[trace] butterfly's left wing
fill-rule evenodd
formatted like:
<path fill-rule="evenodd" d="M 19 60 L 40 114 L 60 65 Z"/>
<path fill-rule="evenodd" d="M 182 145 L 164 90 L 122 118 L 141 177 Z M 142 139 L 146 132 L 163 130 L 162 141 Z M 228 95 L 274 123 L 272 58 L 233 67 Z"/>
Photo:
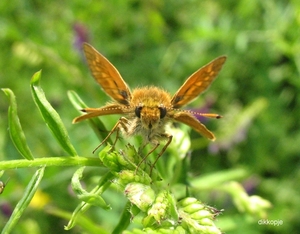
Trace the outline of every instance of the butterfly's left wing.
<path fill-rule="evenodd" d="M 125 82 L 116 68 L 101 54 L 93 47 L 87 43 L 84 43 L 83 46 L 84 51 L 88 64 L 93 76 L 103 89 L 108 95 L 119 103 L 125 105 L 129 105 L 131 98 L 131 93 L 129 88 Z"/>
<path fill-rule="evenodd" d="M 172 98 L 171 102 L 174 108 L 179 108 L 187 104 L 197 97 L 201 93 L 206 90 L 218 74 L 226 60 L 226 56 L 220 56 L 191 75 L 186 81 L 179 89 Z"/>

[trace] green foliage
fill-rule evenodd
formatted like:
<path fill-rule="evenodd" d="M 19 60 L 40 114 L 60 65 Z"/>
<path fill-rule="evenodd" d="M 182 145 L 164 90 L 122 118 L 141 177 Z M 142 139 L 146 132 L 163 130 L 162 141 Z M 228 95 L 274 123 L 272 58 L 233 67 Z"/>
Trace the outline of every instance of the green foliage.
<path fill-rule="evenodd" d="M 8 112 L 9 126 L 9 130 L 10 136 L 16 148 L 23 157 L 29 160 L 33 160 L 33 157 L 31 152 L 26 142 L 26 139 L 21 126 L 17 113 L 17 108 L 16 99 L 14 93 L 9 89 L 2 89 L 7 96 L 9 97 L 10 101 L 10 106 Z"/>
<path fill-rule="evenodd" d="M 102 195 L 108 188 L 114 185 L 125 194 L 130 202 L 130 206 L 125 206 L 124 214 L 121 218 L 119 224 L 114 228 L 113 233 L 119 233 L 127 229 L 131 219 L 140 213 L 142 219 L 140 230 L 149 231 L 157 233 L 177 231 L 191 233 L 222 233 L 214 224 L 215 217 L 221 212 L 200 202 L 196 198 L 186 197 L 180 201 L 167 188 L 169 182 L 170 189 L 180 181 L 169 180 L 178 173 L 163 174 L 164 168 L 178 167 L 170 160 L 166 162 L 164 167 L 158 167 L 158 171 L 153 170 L 151 163 L 146 160 L 142 165 L 138 164 L 143 157 L 130 143 L 124 149 L 118 152 L 109 145 L 98 154 L 101 162 L 97 165 L 110 169 L 101 178 L 96 186 L 89 192 L 81 186 L 81 181 L 85 167 L 80 167 L 73 175 L 71 184 L 73 190 L 80 202 L 70 217 L 69 223 L 65 226 L 65 230 L 72 230 L 77 224 L 90 233 L 96 233 L 100 230 L 104 233 L 102 227 L 87 227 L 78 221 L 92 205 L 105 210 L 110 210 L 112 206 L 108 205 Z M 45 123 L 50 129 L 62 148 L 69 152 L 76 152 L 69 140 L 69 137 L 60 117 L 47 100 L 39 84 L 40 78 L 40 73 L 36 73 L 31 81 L 33 98 L 44 119 Z M 45 166 L 53 166 L 54 161 L 58 162 L 57 166 L 67 166 L 62 161 L 58 161 L 51 158 L 45 158 L 44 163 L 40 160 L 34 160 L 36 165 L 41 167 L 32 178 L 22 198 L 18 203 L 9 220 L 3 229 L 3 233 L 9 233 L 15 228 L 18 221 L 38 190 L 38 186 L 43 178 Z M 270 207 L 269 203 L 258 196 L 254 202 L 246 193 L 242 187 L 236 183 L 236 187 L 225 185 L 223 190 L 232 195 L 238 208 L 251 214 L 255 214 L 261 217 L 265 217 L 265 209 Z M 10 97 L 9 118 L 10 125 L 17 125 L 11 128 L 14 134 L 10 135 L 17 149 L 27 147 L 24 134 L 17 115 L 17 105 L 15 97 L 12 91 L 4 89 L 5 93 Z M 189 150 L 190 143 L 187 135 L 177 130 L 172 133 L 177 136 L 177 140 L 170 147 L 173 156 L 179 161 L 174 163 L 181 165 L 180 156 L 186 155 Z M 13 166 L 14 168 L 29 167 L 33 165 L 32 161 L 13 160 L 13 162 L 0 164 L 0 169 L 6 170 Z M 74 92 L 70 97 L 74 105 L 78 106 L 83 104 Z M 50 213 L 62 218 L 67 218 L 61 213 L 48 207 Z M 78 155 L 74 154 L 73 161 L 77 161 L 77 165 L 85 165 Z M 223 188 L 217 183 L 215 188 Z M 246 208 L 256 206 L 253 210 Z M 160 174 L 167 177 L 161 179 Z M 130 215 L 124 215 L 129 211 Z M 173 177 L 180 178 L 178 175 Z"/>
<path fill-rule="evenodd" d="M 34 101 L 48 127 L 54 136 L 61 145 L 64 150 L 69 154 L 73 156 L 76 156 L 77 154 L 75 150 L 70 141 L 69 137 L 65 128 L 57 112 L 53 109 L 51 105 L 47 100 L 45 96 L 43 91 L 39 85 L 41 72 L 37 72 L 33 77 L 31 81 L 31 89 Z"/>
<path fill-rule="evenodd" d="M 150 203 L 164 191 L 170 198 L 165 213 L 171 221 L 183 209 L 180 202 L 183 198 L 192 197 L 196 204 L 212 205 L 223 212 L 212 222 L 224 233 L 296 233 L 299 229 L 300 202 L 298 198 L 299 188 L 299 146 L 300 137 L 298 116 L 300 116 L 299 79 L 299 19 L 300 2 L 271 0 L 265 1 L 170 1 L 139 1 L 133 0 L 52 2 L 12 0 L 0 2 L 0 47 L 1 51 L 0 76 L 0 86 L 9 98 L 9 108 L 7 116 L 7 99 L 0 97 L 0 170 L 4 170 L 1 180 L 5 182 L 10 178 L 3 191 L 0 202 L 1 210 L 12 211 L 26 199 L 31 200 L 27 188 L 31 187 L 33 181 L 38 188 L 30 189 L 35 195 L 30 204 L 22 205 L 21 219 L 17 221 L 15 212 L 9 222 L 13 227 L 13 233 L 61 233 L 65 226 L 72 227 L 69 233 L 120 233 L 126 226 L 128 233 L 155 233 L 154 226 L 148 226 L 141 232 L 142 225 L 147 219 L 149 205 L 133 202 L 125 191 L 138 183 L 138 194 Z M 205 123 L 215 134 L 217 139 L 213 144 L 182 125 L 179 129 L 170 129 L 175 138 L 168 150 L 159 160 L 150 178 L 145 164 L 145 177 L 134 176 L 134 166 L 139 159 L 134 150 L 140 145 L 139 139 L 131 139 L 132 148 L 127 145 L 127 139 L 121 140 L 116 146 L 116 151 L 100 148 L 101 159 L 91 153 L 106 135 L 118 117 L 105 117 L 88 122 L 98 137 L 92 134 L 86 123 L 71 126 L 72 119 L 78 114 L 77 110 L 85 106 L 96 107 L 103 105 L 108 99 L 91 78 L 82 57 L 78 42 L 84 34 L 87 30 L 87 40 L 114 64 L 131 87 L 146 85 L 158 85 L 173 93 L 191 73 L 217 56 L 225 54 L 228 58 L 222 71 L 207 93 L 191 104 L 195 110 L 202 106 L 225 117 L 220 120 L 211 120 Z M 42 84 L 31 82 L 31 91 L 37 90 L 42 96 L 36 95 L 33 100 L 29 91 L 30 77 L 37 71 L 43 69 Z M 258 225 L 261 219 L 284 221 L 282 225 Z M 0 217 L 0 229 L 9 221 L 9 213 L 1 212 Z M 35 169 L 45 166 L 44 175 L 39 177 L 40 181 L 36 183 Z M 174 230 L 183 234 L 189 222 L 185 221 Z M 168 227 L 162 226 L 158 232 L 168 234 Z M 127 154 L 129 161 L 120 161 L 124 155 L 121 150 Z M 127 167 L 123 169 L 118 162 L 126 163 Z M 71 107 L 67 92 L 76 110 Z M 152 215 L 149 222 L 154 219 L 158 229 L 158 223 Z M 72 185 L 75 191 L 68 190 Z M 44 98 L 41 85 L 46 94 Z"/>
<path fill-rule="evenodd" d="M 38 169 L 26 188 L 22 198 L 18 203 L 15 208 L 8 221 L 5 225 L 2 231 L 2 233 L 11 233 L 17 224 L 20 218 L 25 210 L 28 206 L 36 192 L 43 177 L 44 173 L 44 167 L 43 167 L 39 169 Z"/>

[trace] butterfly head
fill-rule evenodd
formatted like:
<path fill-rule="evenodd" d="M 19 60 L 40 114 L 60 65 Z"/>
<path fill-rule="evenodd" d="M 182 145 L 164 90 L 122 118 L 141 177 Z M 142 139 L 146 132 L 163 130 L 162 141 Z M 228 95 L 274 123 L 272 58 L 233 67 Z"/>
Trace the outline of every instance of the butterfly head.
<path fill-rule="evenodd" d="M 148 87 L 144 88 L 136 89 L 133 92 L 132 106 L 133 105 L 135 109 L 135 115 L 140 121 L 142 128 L 147 129 L 155 129 L 159 127 L 162 122 L 163 124 L 166 116 L 167 116 L 170 105 L 170 95 L 166 92 L 156 87 Z"/>

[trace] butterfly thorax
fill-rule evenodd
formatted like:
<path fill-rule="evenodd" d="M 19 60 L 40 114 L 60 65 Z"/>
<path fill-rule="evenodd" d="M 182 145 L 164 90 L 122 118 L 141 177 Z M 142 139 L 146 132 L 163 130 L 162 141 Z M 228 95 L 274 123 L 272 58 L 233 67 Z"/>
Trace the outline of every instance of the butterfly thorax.
<path fill-rule="evenodd" d="M 153 107 L 157 107 L 161 105 L 165 105 L 166 107 L 170 107 L 171 103 L 171 96 L 169 93 L 162 89 L 154 86 L 148 86 L 141 88 L 137 88 L 133 90 L 132 95 L 131 103 L 133 106 L 137 106 L 141 104 L 141 102 L 144 106 Z"/>

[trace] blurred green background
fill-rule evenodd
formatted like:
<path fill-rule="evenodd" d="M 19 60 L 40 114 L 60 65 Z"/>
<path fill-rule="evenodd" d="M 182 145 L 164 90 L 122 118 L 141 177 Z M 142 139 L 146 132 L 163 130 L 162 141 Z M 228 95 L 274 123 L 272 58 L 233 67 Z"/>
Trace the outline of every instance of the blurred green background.
<path fill-rule="evenodd" d="M 227 217 L 233 224 L 228 224 L 223 232 L 228 233 L 296 233 L 300 228 L 299 218 L 300 214 L 300 159 L 300 120 L 300 78 L 300 0 L 288 1 L 283 0 L 197 1 L 154 0 L 146 1 L 129 0 L 97 1 L 0 1 L 0 88 L 11 88 L 17 97 L 19 117 L 30 147 L 35 157 L 61 156 L 65 155 L 44 124 L 34 104 L 30 93 L 29 82 L 35 72 L 42 69 L 42 86 L 48 99 L 60 115 L 80 155 L 89 156 L 99 141 L 86 124 L 71 125 L 72 119 L 79 114 L 72 106 L 67 97 L 67 90 L 76 90 L 90 107 L 99 107 L 109 100 L 90 75 L 80 47 L 81 42 L 88 41 L 114 64 L 131 87 L 153 84 L 164 88 L 173 94 L 190 74 L 219 55 L 227 55 L 228 59 L 217 79 L 206 93 L 189 107 L 219 113 L 225 117 L 220 120 L 210 120 L 204 123 L 215 133 L 217 140 L 213 143 L 205 141 L 205 147 L 196 143 L 204 140 L 191 130 L 193 146 L 191 175 L 199 175 L 234 168 L 246 168 L 252 175 L 242 181 L 249 194 L 256 194 L 271 201 L 273 205 L 268 214 L 269 220 L 283 220 L 283 225 L 277 226 L 252 224 L 247 226 L 227 196 L 210 200 L 210 204 L 226 211 L 218 218 Z M 47 168 L 42 184 L 40 198 L 56 207 L 72 212 L 78 201 L 68 189 L 70 179 L 76 168 Z M 18 169 L 5 172 L 2 180 L 10 179 L 4 193 L 0 195 L 0 229 L 7 219 L 7 212 L 16 205 L 35 169 Z M 37 205 L 30 206 L 21 219 L 16 234 L 29 230 L 33 233 L 62 233 L 67 221 L 56 218 Z M 4 94 L 0 94 L 0 160 L 21 159 L 8 136 L 7 112 L 8 102 Z M 93 208 L 87 213 L 98 224 L 109 227 L 115 223 L 126 200 L 119 193 L 112 193 L 107 196 L 114 210 L 109 211 Z M 110 127 L 117 119 L 113 117 L 105 119 Z M 80 229 L 75 228 L 68 233 L 80 233 Z M 198 198 L 203 199 L 199 193 Z"/>

